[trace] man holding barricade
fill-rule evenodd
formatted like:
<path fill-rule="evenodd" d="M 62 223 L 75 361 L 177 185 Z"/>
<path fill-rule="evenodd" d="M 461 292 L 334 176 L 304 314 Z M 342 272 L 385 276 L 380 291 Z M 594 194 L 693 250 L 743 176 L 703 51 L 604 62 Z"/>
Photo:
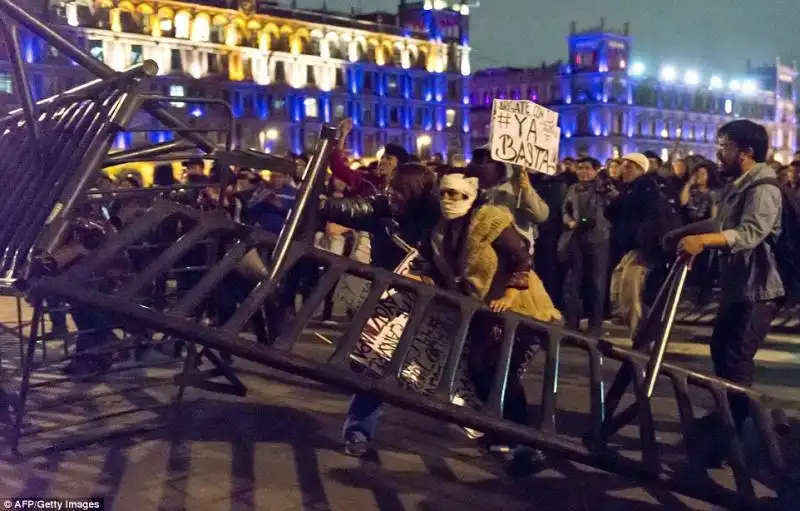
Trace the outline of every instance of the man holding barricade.
<path fill-rule="evenodd" d="M 786 292 L 779 265 L 781 255 L 777 241 L 781 235 L 783 203 L 775 172 L 766 162 L 769 138 L 765 127 L 748 120 L 737 120 L 724 125 L 718 132 L 719 154 L 723 174 L 732 180 L 722 194 L 718 213 L 713 222 L 694 224 L 680 231 L 698 233 L 683 237 L 677 244 L 677 251 L 682 257 L 695 258 L 706 250 L 715 249 L 720 252 L 720 277 L 722 296 L 711 340 L 711 355 L 716 375 L 744 387 L 752 387 L 755 366 L 754 357 L 763 343 Z M 724 435 L 720 435 L 721 421 L 719 415 L 711 414 L 697 421 L 698 431 L 716 441 L 707 460 L 712 466 L 721 463 L 725 450 Z M 739 432 L 749 414 L 749 404 L 745 395 L 730 395 L 730 408 L 736 428 Z"/>

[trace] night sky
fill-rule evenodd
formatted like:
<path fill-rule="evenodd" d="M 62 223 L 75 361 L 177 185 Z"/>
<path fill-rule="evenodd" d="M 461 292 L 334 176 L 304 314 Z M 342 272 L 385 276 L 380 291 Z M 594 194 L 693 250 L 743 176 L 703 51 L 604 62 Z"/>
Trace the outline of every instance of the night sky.
<path fill-rule="evenodd" d="M 471 24 L 474 70 L 488 67 L 537 65 L 544 60 L 551 62 L 567 56 L 565 39 L 571 20 L 576 20 L 579 28 L 598 25 L 601 16 L 605 16 L 607 26 L 621 27 L 626 20 L 631 22 L 634 60 L 644 62 L 651 71 L 665 63 L 684 69 L 692 67 L 709 74 L 713 72 L 729 77 L 743 77 L 748 58 L 755 64 L 773 64 L 778 55 L 784 63 L 800 60 L 800 0 L 567 0 L 481 0 L 481 6 L 471 12 Z M 349 11 L 352 4 L 366 10 L 386 10 L 394 13 L 399 0 L 328 0 L 328 8 Z M 300 7 L 320 7 L 323 0 L 299 0 Z"/>

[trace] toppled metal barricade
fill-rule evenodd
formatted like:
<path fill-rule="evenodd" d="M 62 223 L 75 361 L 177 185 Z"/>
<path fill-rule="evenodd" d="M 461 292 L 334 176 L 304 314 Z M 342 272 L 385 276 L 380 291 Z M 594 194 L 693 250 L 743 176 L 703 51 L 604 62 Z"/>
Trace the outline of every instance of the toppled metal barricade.
<path fill-rule="evenodd" d="M 486 406 L 481 411 L 450 404 L 459 363 L 467 342 L 472 317 L 486 312 L 480 303 L 312 248 L 306 237 L 314 225 L 315 200 L 334 134 L 324 129 L 314 158 L 307 168 L 297 205 L 278 239 L 228 221 L 221 213 L 199 219 L 197 211 L 162 202 L 66 272 L 56 276 L 29 278 L 24 287 L 35 308 L 27 361 L 36 345 L 43 299 L 54 297 L 107 314 L 110 326 L 133 330 L 150 329 L 196 345 L 215 369 L 198 375 L 194 362 L 199 353 L 191 348 L 179 383 L 242 395 L 246 390 L 232 368 L 220 361 L 220 351 L 348 390 L 374 393 L 390 404 L 454 423 L 513 438 L 567 458 L 731 508 L 766 506 L 788 483 L 771 412 L 757 393 L 670 365 L 650 365 L 651 357 L 510 313 L 501 314 L 504 335 L 498 371 Z M 1 196 L 24 208 L 21 196 L 40 200 L 24 212 L 7 205 L 5 212 L 25 221 L 4 224 L 4 271 L 17 278 L 29 253 L 47 254 L 57 246 L 87 190 L 88 183 L 102 165 L 176 154 L 193 146 L 213 155 L 218 149 L 200 133 L 187 128 L 163 108 L 162 98 L 139 95 L 137 79 L 154 72 L 150 63 L 118 74 L 78 49 L 9 0 L 0 0 L 0 10 L 100 78 L 78 91 L 35 103 L 28 96 L 22 98 L 23 110 L 4 120 L 3 142 L 11 154 L 23 147 L 16 164 L 2 167 L 0 178 L 15 185 L 0 189 Z M 387 369 L 379 379 L 352 372 L 348 358 L 385 290 L 391 288 L 416 296 L 414 309 Z M 312 315 L 339 278 L 346 272 L 371 281 L 370 292 L 327 361 L 314 361 L 293 352 Z M 454 333 L 437 390 L 431 395 L 416 394 L 401 386 L 399 376 L 430 303 L 445 303 L 459 315 L 459 328 Z M 528 428 L 500 419 L 516 330 L 534 331 L 545 354 L 540 421 Z M 325 269 L 298 314 L 284 325 L 272 345 L 259 344 L 241 332 L 258 309 L 272 306 L 298 266 L 308 262 Z M 692 420 L 695 416 L 694 396 L 698 388 L 712 393 L 711 408 L 722 416 L 732 438 L 728 452 L 734 484 L 713 477 L 694 461 Z M 176 260 L 210 237 L 228 247 L 185 295 L 162 311 L 144 305 L 142 290 L 175 265 Z M 585 438 L 568 437 L 555 427 L 559 411 L 558 386 L 561 349 L 578 349 L 587 355 L 586 378 L 590 396 L 589 427 Z M 132 247 L 168 219 L 178 216 L 193 222 L 193 228 L 113 292 L 99 288 L 96 279 L 114 258 Z M 226 276 L 250 265 L 254 248 L 267 265 L 255 268 L 253 286 L 224 324 L 210 327 L 193 310 L 215 293 Z M 193 144 L 172 143 L 108 156 L 113 137 L 125 127 L 140 105 Z M 680 432 L 687 453 L 683 461 L 665 460 L 659 451 L 658 429 L 648 381 L 659 375 L 671 385 L 679 412 Z M 749 400 L 767 467 L 763 474 L 750 474 L 727 405 L 729 393 L 744 395 Z M 638 456 L 625 456 L 611 436 L 625 423 L 636 422 Z M 21 431 L 32 364 L 25 364 L 20 398 L 14 406 L 17 442 Z M 603 367 L 610 361 L 622 363 L 623 370 L 607 401 L 603 386 Z M 19 184 L 20 170 L 37 163 L 41 151 L 52 151 L 33 170 L 34 181 Z M 268 156 L 239 152 L 227 160 L 231 165 Z M 28 89 L 18 50 L 15 77 Z M 622 397 L 634 402 L 618 415 L 611 417 Z M 632 385 L 633 393 L 623 394 L 625 383 Z"/>
<path fill-rule="evenodd" d="M 768 505 L 761 490 L 766 483 L 774 495 L 781 490 L 785 471 L 771 411 L 763 403 L 760 394 L 667 364 L 659 366 L 661 380 L 668 380 L 675 394 L 686 459 L 665 461 L 659 454 L 658 430 L 645 379 L 650 358 L 647 354 L 624 350 L 608 342 L 595 340 L 550 324 L 540 323 L 508 312 L 501 315 L 504 335 L 499 368 L 488 403 L 479 411 L 450 404 L 458 365 L 467 341 L 471 319 L 486 310 L 476 301 L 312 248 L 307 242 L 294 242 L 287 250 L 284 264 L 256 285 L 225 324 L 209 328 L 186 314 L 214 291 L 224 277 L 237 269 L 251 249 L 270 249 L 276 241 L 256 230 L 243 229 L 220 218 L 205 221 L 143 271 L 143 279 L 122 288 L 117 294 L 107 294 L 80 284 L 120 252 L 172 215 L 193 215 L 177 206 L 161 203 L 140 220 L 63 276 L 31 281 L 33 295 L 54 295 L 101 310 L 116 318 L 197 343 L 207 350 L 220 350 L 285 371 L 353 391 L 371 392 L 392 405 L 479 430 L 505 435 L 563 457 L 728 507 Z M 346 273 L 372 281 L 366 301 L 345 330 L 331 357 L 320 363 L 292 352 L 303 330 L 332 287 Z M 136 290 L 192 246 L 193 242 L 211 232 L 233 241 L 230 249 L 170 311 L 161 312 L 137 305 Z M 386 372 L 378 379 L 353 372 L 348 359 L 383 293 L 390 288 L 416 296 L 414 308 Z M 453 337 L 436 393 L 420 395 L 402 387 L 399 377 L 427 310 L 434 303 L 445 303 L 458 312 L 460 327 Z M 536 426 L 525 427 L 500 419 L 515 334 L 519 328 L 534 332 L 541 341 L 545 361 L 540 423 Z M 240 333 L 259 306 L 272 303 L 293 269 L 309 261 L 323 269 L 318 283 L 295 317 L 286 324 L 272 346 L 260 345 Z M 692 404 L 697 388 L 712 393 L 712 408 L 722 416 L 732 437 L 728 454 L 734 483 L 731 487 L 713 478 L 695 462 L 692 425 L 696 407 Z M 582 350 L 587 356 L 586 382 L 590 392 L 589 429 L 583 441 L 557 432 L 559 352 L 566 347 Z M 614 407 L 605 406 L 602 369 L 604 359 L 619 361 L 630 376 L 635 411 L 616 421 L 637 423 L 639 456 L 630 457 L 619 454 L 612 435 L 621 425 L 611 423 Z M 769 466 L 767 479 L 754 484 L 745 461 L 742 444 L 732 427 L 727 395 L 744 394 L 750 402 L 761 448 Z"/>

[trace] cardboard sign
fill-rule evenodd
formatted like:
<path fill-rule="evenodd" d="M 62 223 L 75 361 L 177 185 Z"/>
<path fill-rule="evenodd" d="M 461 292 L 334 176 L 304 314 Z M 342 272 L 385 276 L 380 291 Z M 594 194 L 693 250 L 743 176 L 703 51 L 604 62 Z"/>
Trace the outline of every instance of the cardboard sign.
<path fill-rule="evenodd" d="M 458 316 L 439 304 L 434 304 L 428 311 L 409 352 L 401 372 L 401 384 L 420 393 L 431 393 L 436 389 L 444 371 L 454 332 L 458 329 Z M 350 357 L 354 370 L 376 376 L 382 375 L 389 363 L 405 328 L 414 304 L 414 297 L 401 292 L 391 290 L 384 293 L 373 315 L 368 321 Z M 452 401 L 458 405 L 479 408 L 481 403 L 475 396 L 473 387 L 467 375 L 465 361 L 463 357 L 457 375 Z M 401 275 L 408 274 L 412 263 L 419 255 L 414 249 L 394 271 Z"/>
<path fill-rule="evenodd" d="M 529 169 L 551 175 L 555 174 L 558 162 L 560 131 L 558 127 L 558 113 L 526 100 L 503 100 L 495 99 L 493 103 L 491 127 L 491 155 L 494 160 L 514 164 Z"/>

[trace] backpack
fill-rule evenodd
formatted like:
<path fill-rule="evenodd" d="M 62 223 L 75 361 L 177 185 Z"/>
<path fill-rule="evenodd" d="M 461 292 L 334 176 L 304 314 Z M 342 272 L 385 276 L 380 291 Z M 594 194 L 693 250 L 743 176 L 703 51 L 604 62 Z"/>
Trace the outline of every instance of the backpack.
<path fill-rule="evenodd" d="M 800 290 L 800 196 L 794 195 L 792 191 L 780 185 L 776 178 L 764 178 L 752 182 L 748 189 L 763 185 L 770 185 L 775 186 L 780 190 L 782 202 L 781 231 L 778 237 L 769 241 L 773 248 L 779 273 L 788 297 Z"/>

